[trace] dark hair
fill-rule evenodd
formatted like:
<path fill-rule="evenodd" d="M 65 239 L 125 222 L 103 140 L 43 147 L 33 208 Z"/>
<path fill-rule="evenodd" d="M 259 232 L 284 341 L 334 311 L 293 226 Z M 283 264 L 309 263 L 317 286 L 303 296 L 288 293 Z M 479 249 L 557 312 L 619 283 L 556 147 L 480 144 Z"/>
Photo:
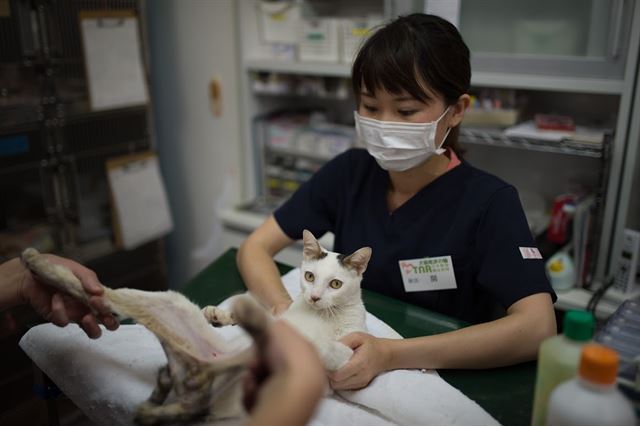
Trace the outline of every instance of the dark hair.
<path fill-rule="evenodd" d="M 382 89 L 394 94 L 404 91 L 421 101 L 426 101 L 430 98 L 420 84 L 421 80 L 443 97 L 447 105 L 454 105 L 460 96 L 469 91 L 471 74 L 469 50 L 455 26 L 438 16 L 418 13 L 399 17 L 374 32 L 366 41 L 359 51 L 352 67 L 352 83 L 355 96 L 359 104 L 363 84 L 370 92 Z M 444 145 L 450 147 L 460 156 L 463 152 L 458 144 L 458 125 L 450 131 Z"/>

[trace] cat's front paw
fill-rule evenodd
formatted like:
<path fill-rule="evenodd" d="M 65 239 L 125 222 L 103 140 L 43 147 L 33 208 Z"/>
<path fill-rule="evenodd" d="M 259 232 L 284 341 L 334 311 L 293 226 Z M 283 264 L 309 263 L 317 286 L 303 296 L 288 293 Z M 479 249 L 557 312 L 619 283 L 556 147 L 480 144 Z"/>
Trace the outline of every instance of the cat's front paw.
<path fill-rule="evenodd" d="M 347 346 L 339 342 L 333 341 L 330 345 L 326 350 L 321 352 L 322 360 L 326 369 L 329 371 L 336 371 L 343 367 L 349 360 L 353 354 L 353 350 Z"/>
<path fill-rule="evenodd" d="M 233 313 L 217 307 L 209 305 L 203 308 L 202 312 L 208 322 L 212 324 L 215 327 L 219 327 L 229 325 L 236 325 L 237 322 Z"/>

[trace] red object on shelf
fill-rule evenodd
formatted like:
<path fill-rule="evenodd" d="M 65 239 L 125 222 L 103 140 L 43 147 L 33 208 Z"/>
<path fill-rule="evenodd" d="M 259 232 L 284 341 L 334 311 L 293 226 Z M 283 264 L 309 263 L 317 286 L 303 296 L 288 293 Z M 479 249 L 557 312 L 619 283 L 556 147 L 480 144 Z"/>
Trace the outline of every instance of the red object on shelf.
<path fill-rule="evenodd" d="M 560 195 L 555 198 L 554 201 L 551 213 L 550 222 L 548 227 L 546 236 L 549 241 L 556 244 L 565 244 L 568 239 L 568 225 L 571 218 L 569 214 L 565 211 L 564 206 L 567 204 L 571 204 L 575 203 L 575 197 L 572 195 Z"/>
<path fill-rule="evenodd" d="M 575 124 L 572 118 L 568 116 L 557 115 L 541 114 L 536 114 L 534 118 L 537 129 L 546 130 L 573 131 L 575 130 Z"/>

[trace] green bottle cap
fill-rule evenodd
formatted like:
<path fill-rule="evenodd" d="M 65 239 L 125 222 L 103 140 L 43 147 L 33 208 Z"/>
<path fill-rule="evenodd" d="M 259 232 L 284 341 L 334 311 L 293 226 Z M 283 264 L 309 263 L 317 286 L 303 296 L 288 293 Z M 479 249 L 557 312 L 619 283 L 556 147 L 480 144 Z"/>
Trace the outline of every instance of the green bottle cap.
<path fill-rule="evenodd" d="M 587 341 L 591 339 L 593 335 L 595 326 L 595 320 L 593 314 L 589 312 L 580 310 L 574 310 L 566 312 L 564 319 L 564 326 L 563 333 L 567 338 L 578 341 Z"/>

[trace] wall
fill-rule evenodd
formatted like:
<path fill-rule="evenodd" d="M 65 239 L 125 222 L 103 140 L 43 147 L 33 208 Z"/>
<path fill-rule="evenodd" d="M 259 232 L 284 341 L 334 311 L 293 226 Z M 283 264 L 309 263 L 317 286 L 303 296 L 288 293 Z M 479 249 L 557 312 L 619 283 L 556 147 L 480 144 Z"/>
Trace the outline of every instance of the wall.
<path fill-rule="evenodd" d="M 635 169 L 632 180 L 631 195 L 629 202 L 629 207 L 627 215 L 627 220 L 626 227 L 640 231 L 640 196 L 637 194 L 640 194 L 640 148 L 636 151 Z M 635 143 L 640 143 L 639 141 Z"/>
<path fill-rule="evenodd" d="M 147 3 L 147 12 L 152 94 L 155 113 L 156 140 L 175 223 L 175 230 L 168 238 L 167 252 L 170 287 L 179 287 L 227 248 L 220 247 L 219 238 L 221 228 L 216 207 L 226 207 L 238 201 L 240 174 L 240 152 L 238 88 L 238 61 L 235 22 L 235 4 L 233 0 L 200 1 L 196 0 L 152 0 Z M 213 77 L 219 77 L 222 87 L 223 104 L 221 117 L 214 117 L 210 108 L 208 85 Z"/>

